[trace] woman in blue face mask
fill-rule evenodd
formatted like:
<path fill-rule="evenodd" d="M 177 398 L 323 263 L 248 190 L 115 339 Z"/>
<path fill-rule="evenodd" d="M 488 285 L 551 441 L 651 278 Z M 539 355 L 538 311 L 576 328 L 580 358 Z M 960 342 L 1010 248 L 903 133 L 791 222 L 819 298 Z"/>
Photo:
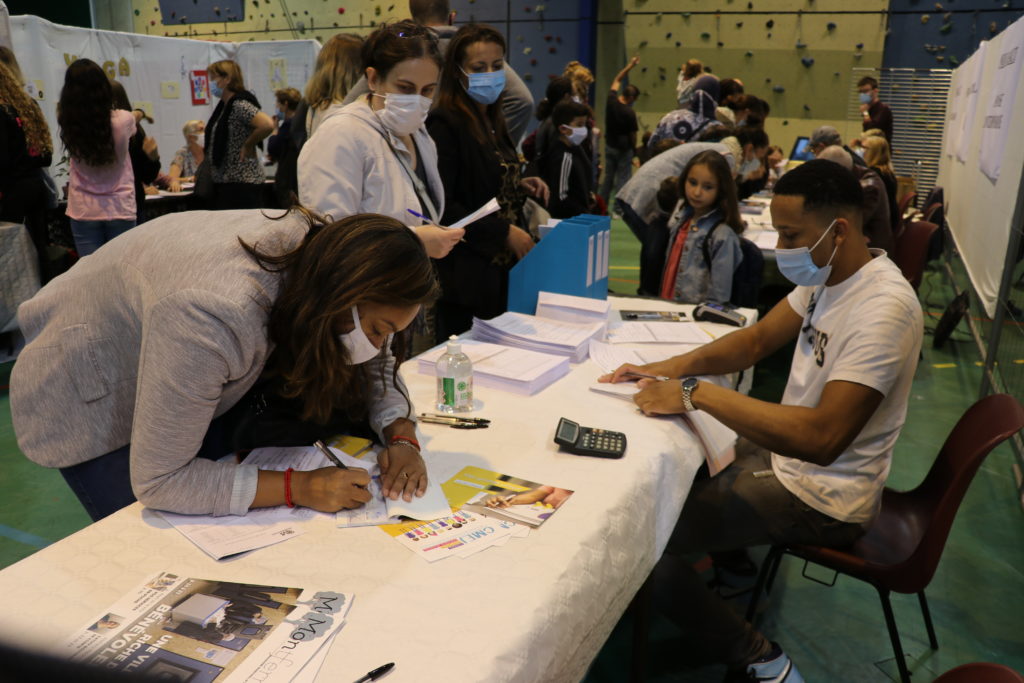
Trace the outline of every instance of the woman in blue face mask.
<path fill-rule="evenodd" d="M 235 61 L 221 60 L 208 66 L 211 96 L 220 100 L 205 128 L 204 153 L 210 167 L 214 190 L 212 201 L 212 209 L 227 209 L 261 208 L 263 187 L 266 177 L 256 147 L 275 130 L 273 119 L 260 110 L 260 104 L 255 95 L 246 89 L 241 69 Z"/>
<path fill-rule="evenodd" d="M 506 311 L 508 269 L 533 247 L 533 238 L 524 228 L 523 207 L 528 194 L 546 205 L 549 187 L 538 177 L 523 177 L 523 163 L 509 135 L 501 106 L 505 75 L 505 39 L 496 29 L 482 24 L 469 24 L 458 30 L 447 49 L 435 104 L 426 125 L 438 149 L 438 166 L 445 192 L 444 224 L 455 222 L 496 197 L 500 206 L 499 211 L 468 226 L 465 237 L 444 260 L 436 264 L 443 292 L 436 313 L 436 334 L 438 341 L 469 329 L 473 317 L 490 318 Z"/>

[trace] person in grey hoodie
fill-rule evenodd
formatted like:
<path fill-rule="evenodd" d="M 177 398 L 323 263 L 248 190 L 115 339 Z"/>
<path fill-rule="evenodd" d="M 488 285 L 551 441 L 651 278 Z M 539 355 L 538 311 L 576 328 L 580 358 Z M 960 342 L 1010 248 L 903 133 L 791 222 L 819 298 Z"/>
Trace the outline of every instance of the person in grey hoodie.
<path fill-rule="evenodd" d="M 441 58 L 434 35 L 425 28 L 409 20 L 379 27 L 362 45 L 361 55 L 370 90 L 357 100 L 339 108 L 329 107 L 313 135 L 300 151 L 298 163 L 299 198 L 302 205 L 337 218 L 365 212 L 381 213 L 402 222 L 417 233 L 432 258 L 443 258 L 464 235 L 464 231 L 438 227 L 444 211 L 445 193 L 438 171 L 436 146 L 423 125 L 439 80 Z"/>

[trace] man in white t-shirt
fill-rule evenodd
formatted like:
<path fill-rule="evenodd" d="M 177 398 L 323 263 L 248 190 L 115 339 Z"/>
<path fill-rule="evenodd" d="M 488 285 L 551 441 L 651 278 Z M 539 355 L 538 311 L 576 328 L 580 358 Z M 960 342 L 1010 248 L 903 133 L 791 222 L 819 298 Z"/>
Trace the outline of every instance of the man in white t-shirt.
<path fill-rule="evenodd" d="M 905 418 L 907 401 L 920 350 L 924 320 L 915 292 L 883 251 L 869 249 L 862 231 L 862 190 L 854 175 L 834 162 L 815 159 L 787 173 L 777 183 L 770 213 L 779 235 L 776 256 L 780 271 L 798 286 L 755 325 L 739 330 L 688 354 L 644 366 L 624 366 L 602 381 L 624 381 L 627 370 L 682 379 L 659 382 L 645 379 L 634 401 L 647 414 L 676 414 L 699 408 L 739 433 L 736 462 L 715 477 L 697 476 L 668 547 L 652 576 L 670 616 L 698 624 L 704 651 L 727 663 L 739 680 L 802 682 L 786 654 L 740 618 L 706 586 L 680 554 L 695 551 L 728 551 L 759 544 L 780 543 L 843 546 L 855 540 L 877 515 L 894 445 Z M 794 339 L 796 346 L 783 400 L 778 404 L 761 401 L 692 376 L 730 373 L 748 368 Z"/>

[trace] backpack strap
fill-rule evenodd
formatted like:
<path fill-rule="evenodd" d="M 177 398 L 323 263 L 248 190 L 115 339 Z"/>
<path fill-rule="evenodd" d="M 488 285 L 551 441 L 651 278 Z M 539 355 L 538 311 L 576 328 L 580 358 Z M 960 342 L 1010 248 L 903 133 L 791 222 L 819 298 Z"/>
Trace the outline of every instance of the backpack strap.
<path fill-rule="evenodd" d="M 722 224 L 722 222 L 718 222 L 710 231 L 702 243 L 702 251 L 705 264 L 710 274 L 712 266 L 712 262 L 710 250 L 710 241 L 713 235 Z"/>

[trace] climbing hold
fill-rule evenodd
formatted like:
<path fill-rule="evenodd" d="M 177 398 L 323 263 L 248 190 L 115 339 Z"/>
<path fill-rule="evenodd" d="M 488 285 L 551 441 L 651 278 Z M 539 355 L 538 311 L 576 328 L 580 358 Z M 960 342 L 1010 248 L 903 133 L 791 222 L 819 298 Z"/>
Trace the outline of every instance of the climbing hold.
<path fill-rule="evenodd" d="M 837 26 L 834 22 L 830 22 L 826 25 L 827 31 L 832 32 L 836 30 Z"/>
<path fill-rule="evenodd" d="M 742 20 L 741 22 L 736 22 L 736 28 L 742 28 L 743 24 Z"/>
<path fill-rule="evenodd" d="M 134 12 L 135 16 L 139 16 L 140 15 L 140 11 L 139 9 L 135 9 Z"/>
<path fill-rule="evenodd" d="M 943 10 L 943 6 L 940 2 L 936 2 L 934 5 L 936 11 L 941 11 Z"/>
<path fill-rule="evenodd" d="M 681 41 L 677 41 L 676 40 L 675 45 L 677 48 L 681 47 Z"/>
<path fill-rule="evenodd" d="M 946 23 L 941 26 L 939 30 L 940 34 L 947 34 L 951 31 L 953 27 L 952 23 Z"/>
<path fill-rule="evenodd" d="M 683 18 L 688 20 L 691 16 L 691 12 L 683 12 L 682 15 Z"/>
<path fill-rule="evenodd" d="M 548 51 L 549 51 L 550 54 L 554 54 L 558 51 L 557 50 L 555 46 L 551 46 Z"/>
<path fill-rule="evenodd" d="M 855 46 L 857 50 L 859 50 L 863 49 L 864 45 L 863 43 L 859 43 Z"/>
<path fill-rule="evenodd" d="M 921 23 L 923 24 L 927 24 L 930 19 L 930 15 L 928 14 L 922 14 L 920 18 Z"/>
<path fill-rule="evenodd" d="M 535 58 L 531 58 L 530 62 L 531 66 L 536 66 L 538 62 L 539 61 Z"/>
<path fill-rule="evenodd" d="M 753 57 L 753 52 L 748 50 L 748 51 L 745 52 L 745 56 L 749 58 L 749 57 Z"/>
<path fill-rule="evenodd" d="M 709 40 L 711 36 L 710 33 L 706 32 L 702 32 L 700 36 L 702 40 Z"/>
<path fill-rule="evenodd" d="M 718 47 L 724 47 L 724 42 L 720 41 L 718 41 L 717 44 Z"/>
<path fill-rule="evenodd" d="M 943 16 L 943 20 L 947 22 L 951 20 L 952 16 L 952 12 L 946 12 Z"/>
<path fill-rule="evenodd" d="M 958 58 L 954 55 L 950 55 L 949 58 L 949 63 L 954 66 L 958 65 L 960 62 Z"/>
<path fill-rule="evenodd" d="M 808 104 L 804 104 L 803 106 L 803 110 L 806 112 L 808 112 L 812 109 L 811 108 Z"/>
<path fill-rule="evenodd" d="M 533 48 L 528 46 L 523 49 L 523 54 L 528 55 L 532 53 Z"/>
<path fill-rule="evenodd" d="M 345 12 L 345 8 L 343 7 L 339 7 L 338 10 L 338 14 L 344 14 Z"/>
<path fill-rule="evenodd" d="M 810 57 L 801 57 L 801 62 L 805 67 L 809 67 L 813 65 L 814 63 L 814 59 Z"/>
<path fill-rule="evenodd" d="M 670 32 L 669 31 L 666 35 L 666 39 L 670 39 L 672 37 L 672 33 Z"/>
<path fill-rule="evenodd" d="M 785 89 L 782 85 L 776 85 L 771 89 L 776 93 L 783 93 Z"/>
<path fill-rule="evenodd" d="M 989 26 L 989 30 L 991 34 L 993 34 L 997 33 L 998 29 L 997 23 L 994 21 L 992 21 Z"/>
<path fill-rule="evenodd" d="M 807 44 L 803 42 L 799 39 L 796 43 L 796 49 L 803 49 L 807 47 Z"/>
<path fill-rule="evenodd" d="M 769 19 L 766 23 L 766 28 L 771 29 L 773 28 L 774 24 L 774 20 Z"/>
<path fill-rule="evenodd" d="M 772 33 L 770 32 L 768 32 L 767 37 L 769 40 L 772 36 Z"/>
<path fill-rule="evenodd" d="M 788 126 L 789 122 L 788 120 L 783 120 L 782 125 L 784 126 Z"/>

